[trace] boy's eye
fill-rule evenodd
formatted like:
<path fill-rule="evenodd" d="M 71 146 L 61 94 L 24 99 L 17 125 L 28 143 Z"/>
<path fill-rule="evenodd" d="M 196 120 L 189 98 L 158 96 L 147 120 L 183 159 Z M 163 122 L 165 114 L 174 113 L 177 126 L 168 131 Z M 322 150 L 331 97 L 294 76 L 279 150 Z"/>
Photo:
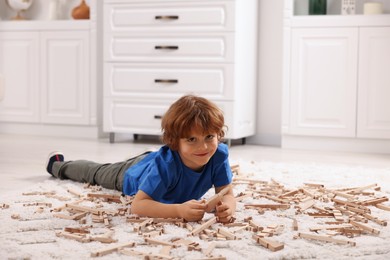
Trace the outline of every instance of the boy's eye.
<path fill-rule="evenodd" d="M 195 142 L 196 140 L 196 138 L 192 137 L 191 138 L 187 138 L 187 142 Z"/>
<path fill-rule="evenodd" d="M 214 139 L 215 136 L 213 135 L 208 135 L 207 137 L 206 135 L 206 140 L 210 140 Z"/>

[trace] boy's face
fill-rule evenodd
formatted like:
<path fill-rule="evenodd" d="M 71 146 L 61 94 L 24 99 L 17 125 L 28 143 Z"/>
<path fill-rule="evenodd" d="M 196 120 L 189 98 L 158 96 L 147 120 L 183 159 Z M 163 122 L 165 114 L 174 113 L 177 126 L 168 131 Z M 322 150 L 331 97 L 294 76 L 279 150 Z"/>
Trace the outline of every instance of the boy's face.
<path fill-rule="evenodd" d="M 202 131 L 193 131 L 189 138 L 181 138 L 179 142 L 179 147 L 178 152 L 180 156 L 183 163 L 189 168 L 195 171 L 200 171 L 205 164 L 209 161 L 216 151 L 218 146 L 218 138 L 216 133 L 210 133 L 206 135 L 203 134 Z"/>

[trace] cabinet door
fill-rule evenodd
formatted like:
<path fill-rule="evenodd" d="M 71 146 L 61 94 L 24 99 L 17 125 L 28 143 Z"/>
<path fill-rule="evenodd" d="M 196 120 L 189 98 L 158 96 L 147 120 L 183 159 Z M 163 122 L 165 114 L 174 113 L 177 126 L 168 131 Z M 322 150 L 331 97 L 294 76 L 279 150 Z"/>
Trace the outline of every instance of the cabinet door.
<path fill-rule="evenodd" d="M 70 124 L 89 124 L 89 95 L 90 91 L 89 66 L 89 31 L 64 31 L 62 32 L 42 32 L 41 35 L 42 72 L 41 76 L 42 80 L 42 122 L 47 123 Z"/>
<path fill-rule="evenodd" d="M 30 123 L 39 121 L 39 62 L 39 49 L 38 45 L 39 41 L 38 34 L 33 32 L 0 32 L 0 73 L 4 78 L 4 85 L 5 89 L 4 98 L 0 103 L 0 121 L 7 122 L 26 122 Z"/>
<path fill-rule="evenodd" d="M 357 50 L 358 30 L 353 28 L 330 28 L 308 29 L 292 29 L 291 72 L 290 119 L 291 124 L 290 133 L 300 135 L 324 136 L 355 137 L 356 125 L 357 59 L 358 48 Z"/>
<path fill-rule="evenodd" d="M 390 27 L 384 27 L 380 28 L 363 28 L 360 30 L 359 65 L 359 81 L 358 104 L 358 121 L 357 136 L 364 138 L 390 138 L 390 48 Z"/>

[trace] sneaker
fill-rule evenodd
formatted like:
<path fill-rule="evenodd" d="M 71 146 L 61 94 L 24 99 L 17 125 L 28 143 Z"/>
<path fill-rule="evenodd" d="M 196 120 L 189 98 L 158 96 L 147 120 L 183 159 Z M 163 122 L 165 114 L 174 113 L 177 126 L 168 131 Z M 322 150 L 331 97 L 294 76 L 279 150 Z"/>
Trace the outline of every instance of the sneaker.
<path fill-rule="evenodd" d="M 52 170 L 54 162 L 63 162 L 64 160 L 64 155 L 60 152 L 57 151 L 50 153 L 48 157 L 46 169 L 49 174 L 53 175 Z"/>

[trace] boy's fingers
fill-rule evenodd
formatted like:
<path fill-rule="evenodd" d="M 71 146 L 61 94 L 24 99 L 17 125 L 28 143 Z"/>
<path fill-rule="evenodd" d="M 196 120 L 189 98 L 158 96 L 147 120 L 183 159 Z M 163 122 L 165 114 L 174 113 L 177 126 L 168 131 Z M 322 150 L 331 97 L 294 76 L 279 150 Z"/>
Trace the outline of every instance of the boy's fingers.
<path fill-rule="evenodd" d="M 230 215 L 229 214 L 227 211 L 221 211 L 223 212 L 218 212 L 218 216 L 224 218 Z"/>
<path fill-rule="evenodd" d="M 195 209 L 202 209 L 202 210 L 206 209 L 207 205 L 206 207 L 206 204 L 202 203 L 196 203 L 191 206 Z"/>
<path fill-rule="evenodd" d="M 223 223 L 227 223 L 230 222 L 231 218 L 229 215 L 228 217 L 224 218 L 219 218 L 219 221 Z"/>
<path fill-rule="evenodd" d="M 196 210 L 194 213 L 195 216 L 203 216 L 204 215 L 204 211 L 200 210 Z"/>
<path fill-rule="evenodd" d="M 228 209 L 228 206 L 226 204 L 222 204 L 222 203 L 216 207 L 217 211 L 224 211 Z"/>
<path fill-rule="evenodd" d="M 188 203 L 189 206 L 193 208 L 205 208 L 206 206 L 206 204 L 202 201 L 193 200 L 189 201 L 191 203 Z"/>

